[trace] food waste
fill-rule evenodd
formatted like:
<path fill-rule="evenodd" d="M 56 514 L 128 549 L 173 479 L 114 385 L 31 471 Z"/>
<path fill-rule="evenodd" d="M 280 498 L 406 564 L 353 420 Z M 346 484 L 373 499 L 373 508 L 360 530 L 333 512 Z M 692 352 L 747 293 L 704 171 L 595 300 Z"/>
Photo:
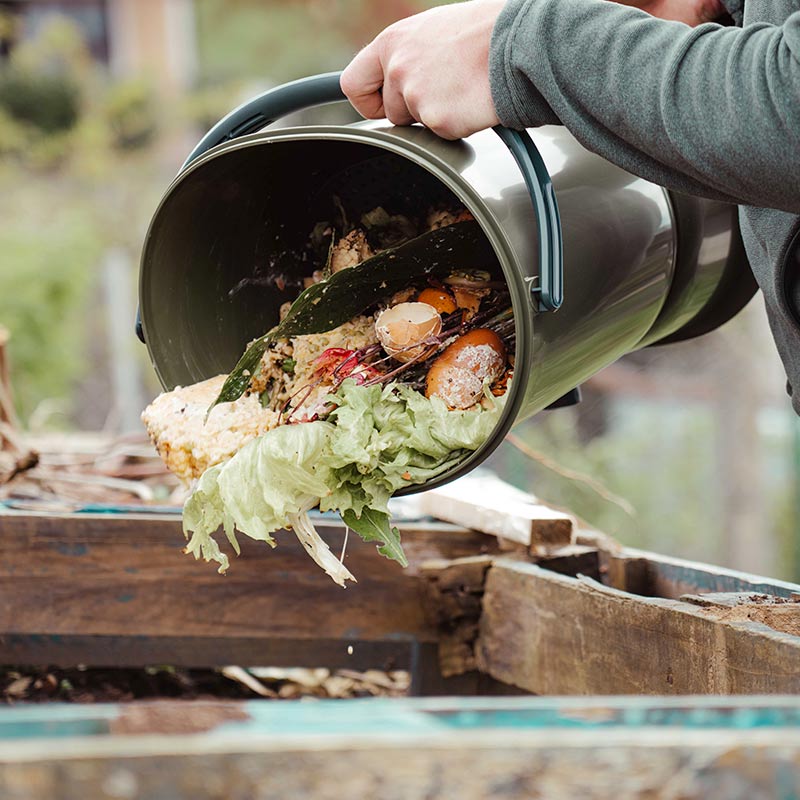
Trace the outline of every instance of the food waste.
<path fill-rule="evenodd" d="M 144 423 L 166 466 L 194 489 L 184 505 L 184 530 L 189 540 L 186 552 L 217 562 L 225 572 L 230 562 L 214 537 L 221 528 L 238 555 L 237 531 L 276 546 L 275 531 L 292 529 L 314 561 L 340 585 L 355 578 L 316 532 L 308 511 L 338 511 L 346 525 L 389 557 L 406 566 L 398 530 L 391 526 L 387 504 L 391 495 L 404 487 L 425 482 L 456 465 L 485 442 L 501 417 L 514 366 L 514 325 L 509 293 L 478 224 L 464 208 L 432 209 L 420 220 L 378 208 L 362 215 L 356 224 L 320 222 L 312 230 L 303 262 L 312 265 L 302 280 L 278 274 L 273 279 L 277 291 L 301 293 L 281 306 L 279 324 L 249 346 L 231 373 L 161 394 L 143 413 Z"/>

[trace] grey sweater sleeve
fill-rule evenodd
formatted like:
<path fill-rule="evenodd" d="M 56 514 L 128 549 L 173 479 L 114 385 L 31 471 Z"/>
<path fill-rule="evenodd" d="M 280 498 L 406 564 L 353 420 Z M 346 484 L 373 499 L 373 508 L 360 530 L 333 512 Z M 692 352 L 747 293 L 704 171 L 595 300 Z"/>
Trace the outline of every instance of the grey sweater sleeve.
<path fill-rule="evenodd" d="M 782 26 L 757 24 L 735 29 L 707 23 L 696 28 L 655 18 L 641 11 L 605 0 L 509 0 L 495 25 L 490 55 L 490 75 L 494 103 L 502 124 L 518 129 L 561 122 L 587 147 L 633 173 L 676 190 L 743 204 L 800 212 L 800 11 L 790 15 Z"/>

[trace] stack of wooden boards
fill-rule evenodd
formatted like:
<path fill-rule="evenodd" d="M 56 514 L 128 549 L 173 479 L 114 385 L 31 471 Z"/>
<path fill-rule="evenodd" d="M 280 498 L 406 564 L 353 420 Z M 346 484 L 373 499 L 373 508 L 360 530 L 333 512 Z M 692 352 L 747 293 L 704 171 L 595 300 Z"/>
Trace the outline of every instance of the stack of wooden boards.
<path fill-rule="evenodd" d="M 5 663 L 111 666 L 175 665 L 180 666 L 270 665 L 409 671 L 412 694 L 643 694 L 651 697 L 594 698 L 524 697 L 315 701 L 311 703 L 168 701 L 114 705 L 21 705 L 0 710 L 0 796 L 5 800 L 164 797 L 180 800 L 227 800 L 231 797 L 288 797 L 311 800 L 351 797 L 559 799 L 754 800 L 800 796 L 800 586 L 623 548 L 607 537 L 579 529 L 572 517 L 482 476 L 425 495 L 419 507 L 451 522 L 400 523 L 410 565 L 406 570 L 380 556 L 373 545 L 350 536 L 346 560 L 360 581 L 343 591 L 314 566 L 293 534 L 280 535 L 276 550 L 242 537 L 242 553 L 225 577 L 182 554 L 181 520 L 177 514 L 0 512 L 0 660 Z M 323 519 L 318 527 L 335 552 L 342 550 L 344 527 Z M 779 696 L 681 698 L 662 695 L 728 694 Z"/>

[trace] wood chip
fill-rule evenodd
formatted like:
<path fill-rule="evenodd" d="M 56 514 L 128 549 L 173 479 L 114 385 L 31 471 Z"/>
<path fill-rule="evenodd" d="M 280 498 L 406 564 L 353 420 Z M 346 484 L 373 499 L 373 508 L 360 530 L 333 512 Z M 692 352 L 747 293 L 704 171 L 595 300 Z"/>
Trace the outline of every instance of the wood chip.
<path fill-rule="evenodd" d="M 25 696 L 32 682 L 32 678 L 29 676 L 23 676 L 15 680 L 5 688 L 5 694 L 17 698 Z"/>
<path fill-rule="evenodd" d="M 221 672 L 224 676 L 245 686 L 261 697 L 270 698 L 274 698 L 278 696 L 275 692 L 265 686 L 246 670 L 238 666 L 227 666 L 222 668 Z"/>

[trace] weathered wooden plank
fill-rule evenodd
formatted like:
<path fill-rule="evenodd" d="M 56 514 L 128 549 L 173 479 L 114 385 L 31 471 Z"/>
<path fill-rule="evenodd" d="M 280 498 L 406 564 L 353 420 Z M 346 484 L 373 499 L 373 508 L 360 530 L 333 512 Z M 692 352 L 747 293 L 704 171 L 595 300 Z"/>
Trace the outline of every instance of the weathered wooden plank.
<path fill-rule="evenodd" d="M 403 541 L 411 566 L 406 570 L 379 555 L 374 546 L 350 535 L 345 562 L 360 582 L 342 590 L 314 567 L 292 533 L 281 532 L 276 550 L 241 536 L 242 556 L 233 559 L 228 575 L 220 576 L 214 568 L 181 553 L 184 542 L 179 519 L 173 517 L 0 515 L 0 643 L 5 639 L 4 660 L 45 662 L 67 666 L 76 663 L 104 663 L 101 637 L 144 637 L 152 644 L 137 654 L 116 638 L 115 652 L 126 659 L 117 664 L 135 666 L 172 647 L 188 659 L 185 643 L 192 636 L 197 642 L 218 639 L 234 652 L 236 639 L 263 641 L 264 652 L 280 654 L 280 663 L 289 663 L 291 648 L 297 647 L 297 665 L 326 665 L 333 641 L 343 645 L 394 640 L 395 645 L 374 651 L 380 663 L 388 653 L 404 653 L 408 640 L 435 641 L 436 632 L 425 616 L 419 563 L 432 558 L 455 558 L 496 547 L 495 543 L 476 533 L 439 524 L 405 531 Z M 342 549 L 344 528 L 327 522 L 320 529 L 335 553 Z M 315 639 L 323 642 L 315 658 L 313 646 Z M 247 643 L 241 653 L 256 652 Z"/>
<path fill-rule="evenodd" d="M 745 606 L 752 607 L 778 607 L 796 614 L 800 614 L 800 600 L 796 596 L 791 599 L 764 593 L 756 593 L 751 592 L 712 592 L 704 594 L 692 594 L 682 595 L 679 599 L 684 602 L 703 607 L 712 607 L 728 609 Z"/>
<path fill-rule="evenodd" d="M 422 512 L 443 520 L 523 545 L 535 551 L 539 548 L 568 545 L 572 542 L 574 519 L 569 515 L 541 504 L 530 495 L 490 475 L 470 475 L 423 494 L 418 501 Z"/>
<path fill-rule="evenodd" d="M 798 589 L 796 584 L 746 573 L 718 566 L 694 562 L 662 555 L 647 551 L 626 548 L 618 553 L 609 552 L 604 555 L 604 565 L 608 572 L 608 583 L 618 588 L 649 596 L 665 597 L 676 599 L 683 595 L 711 592 L 749 592 L 770 594 L 788 598 Z M 627 579 L 617 579 L 613 577 L 621 569 Z"/>
<path fill-rule="evenodd" d="M 476 655 L 479 668 L 498 679 L 538 694 L 764 694 L 800 692 L 800 637 L 778 632 L 754 621 L 722 619 L 715 611 L 668 599 L 635 596 L 607 587 L 589 579 L 576 579 L 549 572 L 531 564 L 498 558 L 487 575 Z"/>
<path fill-rule="evenodd" d="M 298 800 L 333 800 L 343 797 L 418 800 L 546 797 L 550 800 L 677 800 L 767 800 L 800 796 L 800 730 L 796 698 L 780 698 L 778 706 L 764 702 L 713 704 L 691 701 L 679 707 L 661 699 L 650 706 L 638 698 L 581 702 L 571 699 L 514 698 L 489 701 L 339 701 L 308 704 L 248 703 L 155 703 L 85 708 L 16 708 L 0 713 L 0 795 L 5 800 L 108 800 L 131 797 L 199 800 L 288 797 Z"/>
<path fill-rule="evenodd" d="M 142 666 L 163 664 L 200 668 L 212 668 L 230 665 L 289 667 L 325 667 L 331 669 L 354 669 L 413 670 L 417 663 L 418 641 L 402 635 L 377 641 L 363 640 L 356 635 L 349 639 L 295 638 L 288 636 L 244 636 L 116 635 L 40 634 L 0 634 L 0 663 L 9 664 L 89 665 L 95 667 Z"/>

